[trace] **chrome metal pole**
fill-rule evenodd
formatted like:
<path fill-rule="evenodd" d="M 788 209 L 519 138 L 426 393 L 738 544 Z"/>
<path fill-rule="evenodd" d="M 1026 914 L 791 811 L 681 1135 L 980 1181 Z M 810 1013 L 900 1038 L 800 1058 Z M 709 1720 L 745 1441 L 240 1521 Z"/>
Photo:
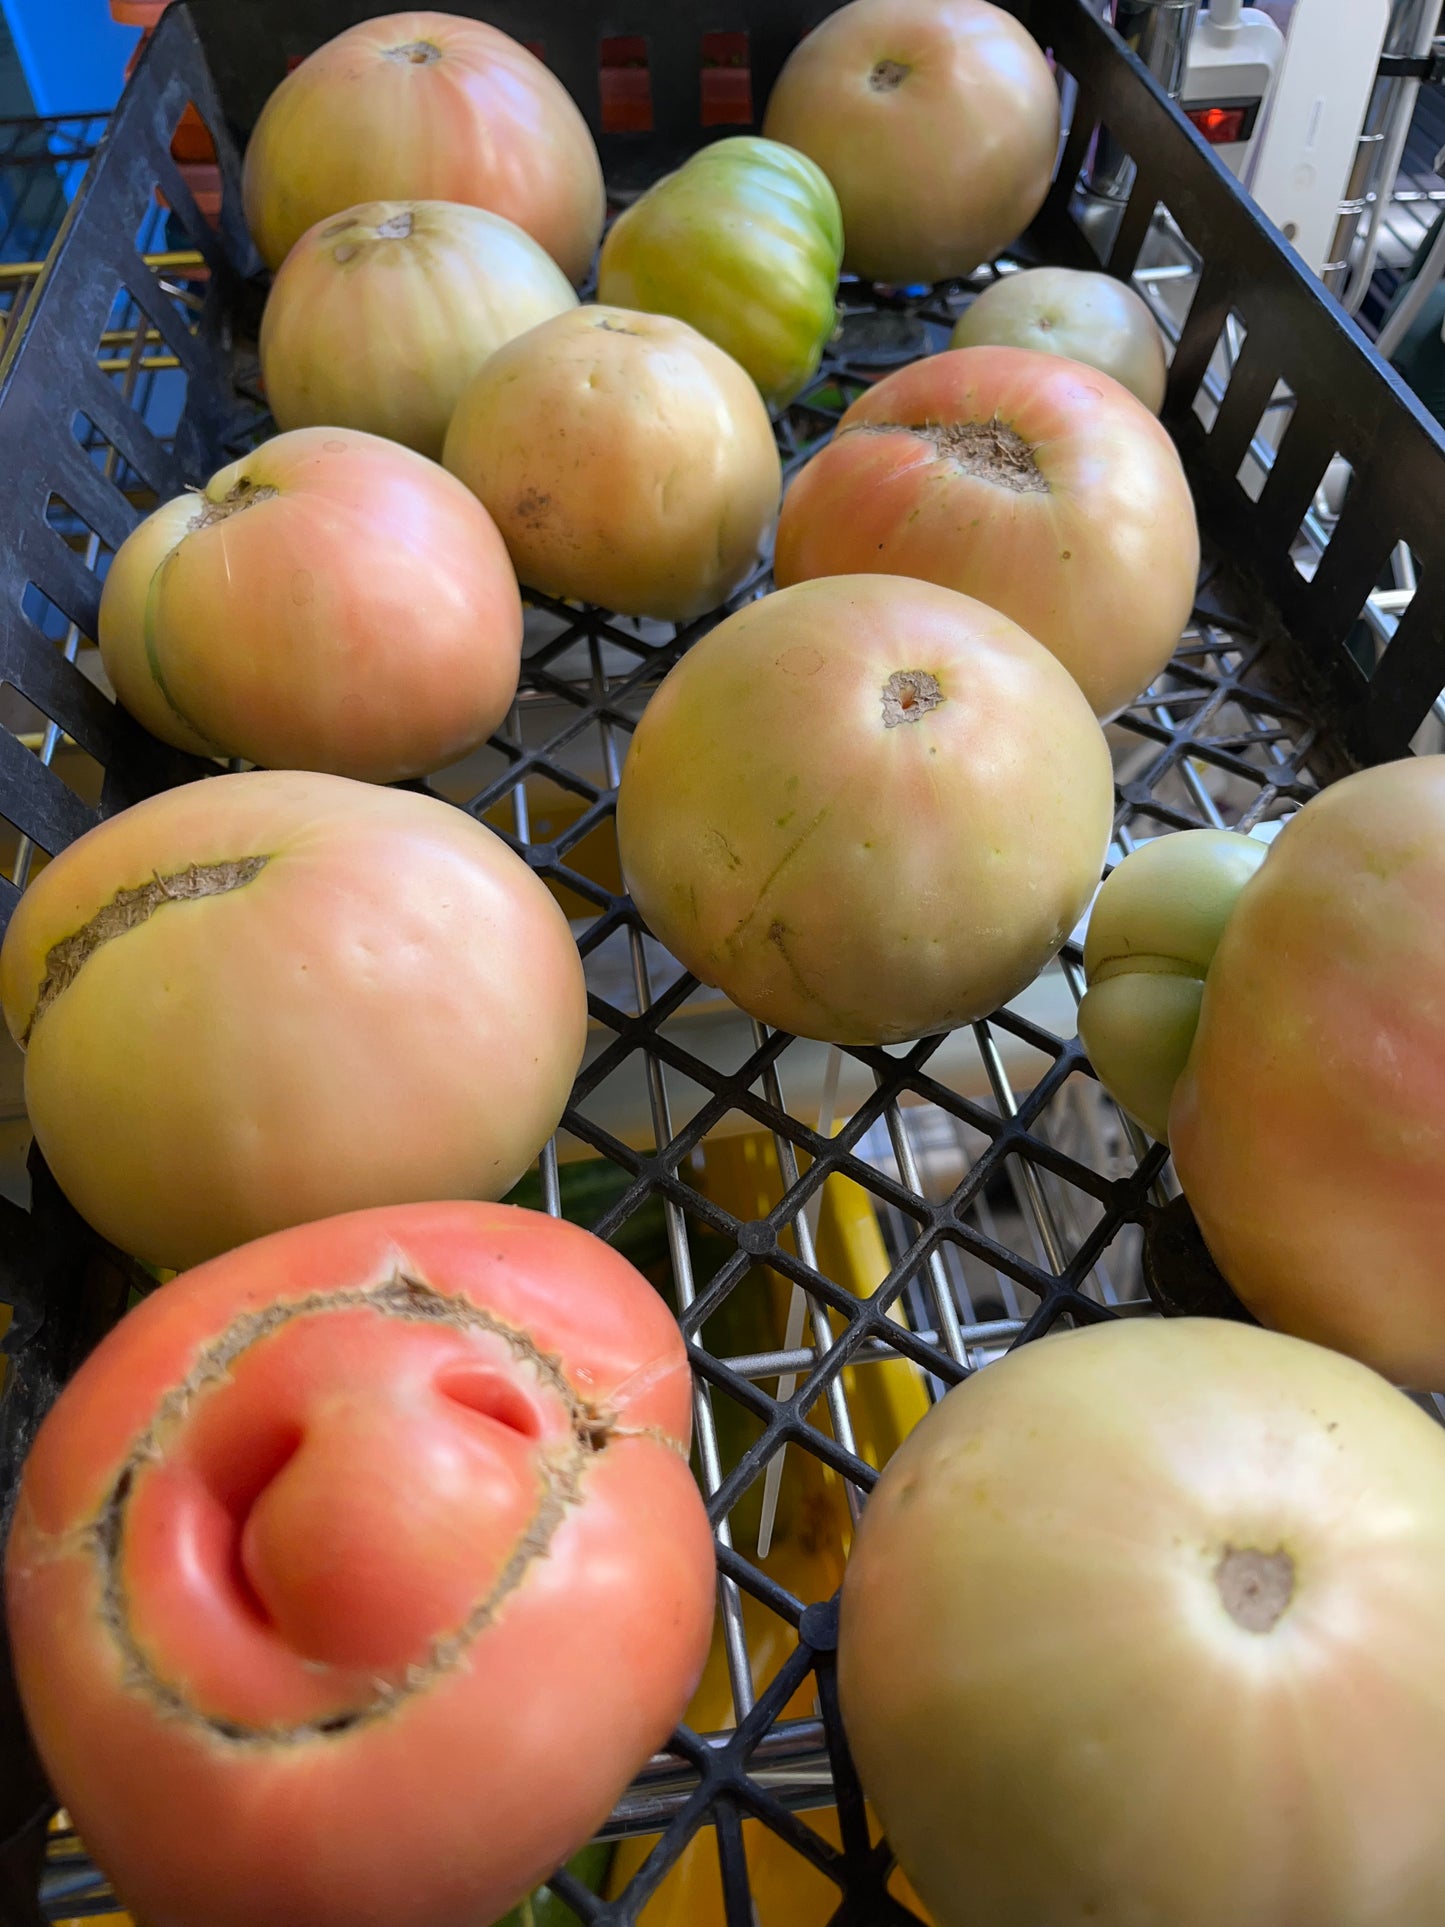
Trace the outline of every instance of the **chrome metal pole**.
<path fill-rule="evenodd" d="M 1320 270 L 1323 283 L 1352 313 L 1360 306 L 1367 291 L 1377 253 L 1380 230 L 1402 156 L 1420 83 L 1392 76 L 1378 76 L 1373 90 L 1344 194 L 1329 259 Z M 1419 56 L 1428 53 L 1441 16 L 1441 0 L 1394 0 L 1381 53 Z M 1364 243 L 1352 272 L 1360 218 L 1368 208 L 1370 212 Z"/>
<path fill-rule="evenodd" d="M 1117 33 L 1156 78 L 1173 100 L 1180 98 L 1189 52 L 1201 0 L 1115 0 L 1112 22 Z M 1101 127 L 1084 184 L 1087 193 L 1101 199 L 1119 201 L 1127 199 L 1134 177 L 1134 163 L 1106 130 Z"/>

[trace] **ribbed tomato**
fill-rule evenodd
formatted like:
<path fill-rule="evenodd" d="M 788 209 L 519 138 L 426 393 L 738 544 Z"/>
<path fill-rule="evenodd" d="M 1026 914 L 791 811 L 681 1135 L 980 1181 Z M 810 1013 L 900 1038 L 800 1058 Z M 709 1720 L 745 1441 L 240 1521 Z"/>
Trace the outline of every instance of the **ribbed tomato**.
<path fill-rule="evenodd" d="M 6 1594 L 15 1664 L 29 1721 L 55 1787 L 126 1903 L 154 1927 L 473 1927 L 496 1918 L 595 1831 L 628 1781 L 681 1717 L 707 1655 L 715 1588 L 711 1531 L 687 1462 L 691 1386 L 684 1341 L 661 1299 L 631 1266 L 584 1230 L 512 1207 L 436 1203 L 339 1217 L 265 1239 L 182 1276 L 130 1314 L 83 1366 L 46 1419 L 25 1468 L 8 1549 Z"/>
<path fill-rule="evenodd" d="M 709 145 L 624 211 L 606 236 L 599 263 L 598 299 L 606 304 L 676 316 L 716 342 L 750 372 L 769 406 L 778 409 L 794 397 L 813 375 L 836 325 L 835 295 L 844 239 L 837 197 L 823 171 L 803 155 L 774 141 L 739 136 Z"/>
<path fill-rule="evenodd" d="M 573 287 L 544 250 L 512 222 L 478 208 L 438 201 L 382 201 L 362 205 L 318 224 L 297 242 L 276 275 L 262 318 L 260 356 L 268 403 L 281 429 L 333 424 L 389 437 L 439 461 L 449 420 L 464 386 L 497 347 L 545 319 L 577 304 Z"/>
<path fill-rule="evenodd" d="M 1109 875 L 1090 912 L 1085 950 L 1088 986 L 1078 1011 L 1078 1031 L 1096 1070 L 1117 1102 L 1161 1143 L 1167 1139 L 1169 1105 L 1197 1032 L 1205 979 L 1238 896 L 1267 854 L 1267 844 L 1236 832 L 1212 829 L 1179 832 L 1141 844 Z"/>
<path fill-rule="evenodd" d="M 246 152 L 243 185 L 246 220 L 266 265 L 278 268 L 295 242 L 317 222 L 369 201 L 431 199 L 477 205 L 513 221 L 542 246 L 574 283 L 586 273 L 602 231 L 606 196 L 596 147 L 580 111 L 550 71 L 517 41 L 478 20 L 437 12 L 413 10 L 362 21 L 323 45 L 284 79 L 261 111 Z"/>

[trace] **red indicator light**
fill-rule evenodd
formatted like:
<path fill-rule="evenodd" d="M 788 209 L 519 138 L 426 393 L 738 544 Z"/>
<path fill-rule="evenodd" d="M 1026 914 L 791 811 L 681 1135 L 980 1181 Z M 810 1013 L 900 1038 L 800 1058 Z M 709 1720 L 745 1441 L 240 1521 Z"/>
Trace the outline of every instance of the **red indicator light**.
<path fill-rule="evenodd" d="M 1186 110 L 1188 117 L 1207 142 L 1216 145 L 1236 143 L 1246 136 L 1247 107 L 1224 107 L 1216 106 Z"/>

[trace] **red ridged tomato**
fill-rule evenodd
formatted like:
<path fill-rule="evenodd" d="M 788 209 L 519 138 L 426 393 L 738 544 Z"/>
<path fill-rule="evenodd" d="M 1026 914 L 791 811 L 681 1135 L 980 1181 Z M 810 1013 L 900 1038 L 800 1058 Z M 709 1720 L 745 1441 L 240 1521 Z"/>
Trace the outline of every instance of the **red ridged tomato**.
<path fill-rule="evenodd" d="M 713 1613 L 714 1561 L 707 1516 L 687 1463 L 691 1387 L 683 1338 L 656 1292 L 623 1258 L 579 1228 L 513 1207 L 439 1204 L 367 1212 L 303 1226 L 236 1251 L 161 1288 L 103 1341 L 49 1413 L 26 1464 L 7 1553 L 6 1592 L 15 1665 L 29 1722 L 56 1789 L 128 1906 L 155 1927 L 473 1927 L 496 1918 L 585 1841 L 682 1714 L 706 1657 Z"/>

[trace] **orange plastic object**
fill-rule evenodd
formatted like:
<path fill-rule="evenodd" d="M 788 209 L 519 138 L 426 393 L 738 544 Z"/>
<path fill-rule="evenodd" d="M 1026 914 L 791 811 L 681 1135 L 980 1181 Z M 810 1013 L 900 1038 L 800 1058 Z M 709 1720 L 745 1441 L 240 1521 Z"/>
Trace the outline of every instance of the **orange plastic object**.
<path fill-rule="evenodd" d="M 195 106 L 188 103 L 177 125 L 171 146 L 172 156 L 181 164 L 216 163 L 216 154 L 211 134 Z M 170 0 L 109 0 L 112 17 L 121 24 L 139 26 L 142 30 L 141 36 L 128 59 L 124 71 L 126 80 L 130 78 L 152 33 Z M 200 201 L 200 192 L 196 183 L 192 181 L 192 190 Z M 219 193 L 219 176 L 217 172 L 215 192 Z"/>
<path fill-rule="evenodd" d="M 146 36 L 153 31 L 170 0 L 110 0 L 110 11 L 112 19 L 121 25 L 140 26 Z"/>

